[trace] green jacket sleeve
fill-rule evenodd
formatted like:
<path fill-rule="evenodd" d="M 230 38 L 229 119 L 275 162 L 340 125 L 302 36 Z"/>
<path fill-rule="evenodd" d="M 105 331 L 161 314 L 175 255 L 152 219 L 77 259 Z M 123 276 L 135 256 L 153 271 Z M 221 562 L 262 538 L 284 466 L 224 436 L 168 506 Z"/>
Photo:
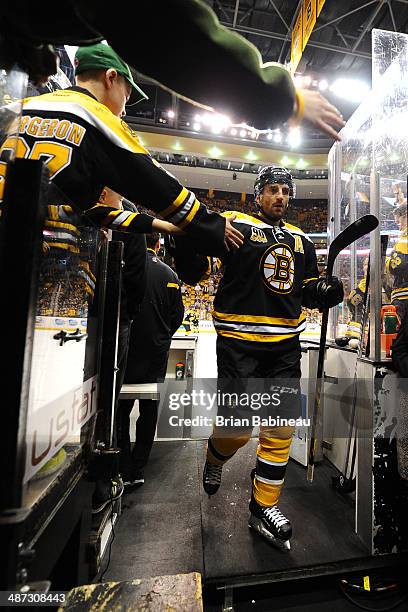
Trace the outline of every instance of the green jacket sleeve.
<path fill-rule="evenodd" d="M 149 0 L 140 0 L 135 7 L 137 11 L 135 19 L 124 19 L 122 11 L 101 10 L 101 4 L 93 0 L 79 7 L 82 13 L 89 9 L 90 19 L 120 55 L 138 71 L 154 79 L 172 91 L 189 100 L 205 105 L 231 117 L 234 122 L 245 122 L 260 129 L 273 127 L 285 121 L 292 115 L 295 98 L 295 89 L 290 74 L 281 64 L 262 65 L 262 58 L 256 47 L 241 36 L 220 25 L 214 12 L 200 0 L 162 0 L 156 3 Z M 127 2 L 121 8 L 126 11 Z"/>

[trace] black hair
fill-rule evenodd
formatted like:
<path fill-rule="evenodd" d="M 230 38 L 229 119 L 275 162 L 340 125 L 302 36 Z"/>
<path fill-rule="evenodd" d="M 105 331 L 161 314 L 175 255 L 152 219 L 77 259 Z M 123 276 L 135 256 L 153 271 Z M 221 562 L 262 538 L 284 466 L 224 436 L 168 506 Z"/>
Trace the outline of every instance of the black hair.
<path fill-rule="evenodd" d="M 154 248 L 160 239 L 160 233 L 154 232 L 156 233 L 146 234 L 146 240 L 147 248 L 155 249 Z"/>

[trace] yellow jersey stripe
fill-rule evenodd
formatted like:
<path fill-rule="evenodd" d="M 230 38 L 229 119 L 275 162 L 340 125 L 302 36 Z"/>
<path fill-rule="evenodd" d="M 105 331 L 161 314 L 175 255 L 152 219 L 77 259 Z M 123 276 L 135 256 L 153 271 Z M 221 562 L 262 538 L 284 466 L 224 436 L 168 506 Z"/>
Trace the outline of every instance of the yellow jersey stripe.
<path fill-rule="evenodd" d="M 261 228 L 269 228 L 273 226 L 264 222 L 259 219 L 247 214 L 235 211 L 224 211 L 226 212 L 220 213 L 223 217 L 227 218 L 236 213 L 236 218 L 235 216 L 234 222 L 239 222 L 243 223 L 247 225 L 254 225 Z"/>
<path fill-rule="evenodd" d="M 138 213 L 133 212 L 129 214 L 125 220 L 120 223 L 120 227 L 128 227 L 133 220 L 137 217 L 139 213 Z"/>
<path fill-rule="evenodd" d="M 167 283 L 167 287 L 172 288 L 180 289 L 178 288 L 180 288 L 178 284 L 177 283 L 173 283 L 169 282 Z"/>
<path fill-rule="evenodd" d="M 186 227 L 186 226 L 190 224 L 196 215 L 200 207 L 200 204 L 196 199 L 195 202 L 189 213 L 185 219 L 180 223 L 177 224 L 180 229 L 182 229 Z"/>
<path fill-rule="evenodd" d="M 80 249 L 79 248 L 67 243 L 52 242 L 46 241 L 50 248 L 59 248 L 61 249 L 70 251 L 74 253 L 79 253 Z"/>
<path fill-rule="evenodd" d="M 297 327 L 301 322 L 305 320 L 305 316 L 303 312 L 298 319 L 281 318 L 273 317 L 268 317 L 253 315 L 232 314 L 228 313 L 224 313 L 213 311 L 213 315 L 217 318 L 221 320 L 229 321 L 233 322 L 252 323 L 257 323 L 275 325 L 283 325 L 293 327 Z"/>
<path fill-rule="evenodd" d="M 313 278 L 304 279 L 303 281 L 303 285 L 305 285 L 312 281 L 317 280 L 317 277 L 311 277 Z"/>
<path fill-rule="evenodd" d="M 48 205 L 48 216 L 53 220 L 58 220 L 59 218 L 58 210 L 58 206 L 54 205 Z"/>
<path fill-rule="evenodd" d="M 105 226 L 110 225 L 115 220 L 117 216 L 121 214 L 123 212 L 120 210 L 117 210 L 109 212 L 106 218 L 101 220 L 101 224 Z"/>
<path fill-rule="evenodd" d="M 183 187 L 181 191 L 175 200 L 165 209 L 159 212 L 165 219 L 168 215 L 169 216 L 175 212 L 184 202 L 185 200 L 188 196 L 190 192 L 185 188 Z"/>
<path fill-rule="evenodd" d="M 47 219 L 45 221 L 45 225 L 48 227 L 53 227 L 59 229 L 65 229 L 74 233 L 80 236 L 80 232 L 76 226 L 59 221 L 55 221 Z"/>
<path fill-rule="evenodd" d="M 268 335 L 258 334 L 252 334 L 243 332 L 229 331 L 220 329 L 216 332 L 222 336 L 241 340 L 245 340 L 253 342 L 258 342 L 269 343 L 280 342 L 286 339 L 294 337 L 299 334 L 297 332 L 283 335 L 276 335 L 272 334 Z"/>

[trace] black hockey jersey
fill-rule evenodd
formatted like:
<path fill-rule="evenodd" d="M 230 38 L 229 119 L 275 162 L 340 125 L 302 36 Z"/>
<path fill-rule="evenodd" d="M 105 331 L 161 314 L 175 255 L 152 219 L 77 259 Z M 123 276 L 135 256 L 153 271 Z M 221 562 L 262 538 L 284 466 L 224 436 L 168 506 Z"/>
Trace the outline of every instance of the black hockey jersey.
<path fill-rule="evenodd" d="M 136 135 L 123 120 L 117 117 L 85 89 L 74 87 L 24 100 L 16 152 L 17 157 L 43 159 L 49 168 L 51 180 L 61 195 L 51 204 L 68 204 L 87 212 L 88 216 L 96 222 L 115 230 L 146 232 L 151 231 L 152 217 L 126 211 L 118 211 L 105 206 L 92 208 L 98 199 L 103 187 L 107 186 L 130 200 L 153 210 L 165 219 L 185 230 L 199 244 L 204 245 L 208 253 L 217 254 L 223 250 L 225 221 L 217 214 L 211 212 L 195 198 L 194 193 L 183 187 L 177 179 L 160 166 L 142 145 Z M 11 137 L 3 143 L 0 153 L 0 188 L 6 169 L 7 158 L 14 146 L 15 139 Z"/>
<path fill-rule="evenodd" d="M 406 230 L 399 235 L 397 243 L 393 247 L 393 249 L 390 255 L 386 260 L 386 272 L 390 274 L 393 280 L 393 288 L 391 294 L 391 302 L 393 303 L 400 300 L 408 300 L 408 234 Z"/>
<path fill-rule="evenodd" d="M 359 338 L 360 336 L 361 325 L 360 320 L 362 312 L 365 290 L 366 292 L 366 277 L 364 276 L 359 282 L 356 288 L 351 290 L 347 298 L 347 304 L 351 317 L 347 324 L 346 337 L 352 337 Z"/>
<path fill-rule="evenodd" d="M 217 261 L 216 267 L 224 266 L 224 272 L 217 291 L 214 302 L 213 320 L 217 333 L 222 336 L 257 343 L 269 343 L 278 342 L 298 335 L 306 328 L 306 322 L 301 305 L 312 308 L 317 306 L 314 289 L 318 276 L 317 260 L 313 243 L 300 229 L 282 221 L 279 226 L 274 226 L 253 216 L 238 212 L 233 224 L 244 234 L 244 243 L 237 251 L 230 252 Z M 185 266 L 198 270 L 201 264 L 202 277 L 208 275 L 209 269 L 203 257 L 196 254 L 195 258 L 182 257 L 184 269 L 176 268 L 182 279 L 188 280 L 189 272 Z M 196 279 L 190 273 L 190 281 Z"/>

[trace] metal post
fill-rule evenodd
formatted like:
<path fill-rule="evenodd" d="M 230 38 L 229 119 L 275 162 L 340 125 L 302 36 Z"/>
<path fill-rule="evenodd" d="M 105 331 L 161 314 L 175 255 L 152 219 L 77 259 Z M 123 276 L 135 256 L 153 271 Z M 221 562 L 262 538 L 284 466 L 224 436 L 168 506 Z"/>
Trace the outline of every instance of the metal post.
<path fill-rule="evenodd" d="M 370 303 L 372 307 L 370 309 L 370 358 L 376 361 L 381 361 L 381 307 L 382 274 L 381 265 L 381 255 L 380 224 L 374 231 L 370 233 L 370 276 L 371 280 L 370 287 Z M 370 176 L 370 212 L 378 218 L 379 216 L 380 174 L 375 170 L 374 163 Z"/>
<path fill-rule="evenodd" d="M 98 402 L 98 418 L 96 426 L 96 442 L 102 442 L 105 448 L 109 448 L 113 445 L 115 390 L 117 359 L 117 346 L 119 326 L 120 293 L 121 285 L 121 272 L 123 256 L 123 243 L 118 241 L 111 241 L 109 245 L 107 267 L 107 279 L 104 310 L 103 337 L 100 377 L 100 386 Z"/>

